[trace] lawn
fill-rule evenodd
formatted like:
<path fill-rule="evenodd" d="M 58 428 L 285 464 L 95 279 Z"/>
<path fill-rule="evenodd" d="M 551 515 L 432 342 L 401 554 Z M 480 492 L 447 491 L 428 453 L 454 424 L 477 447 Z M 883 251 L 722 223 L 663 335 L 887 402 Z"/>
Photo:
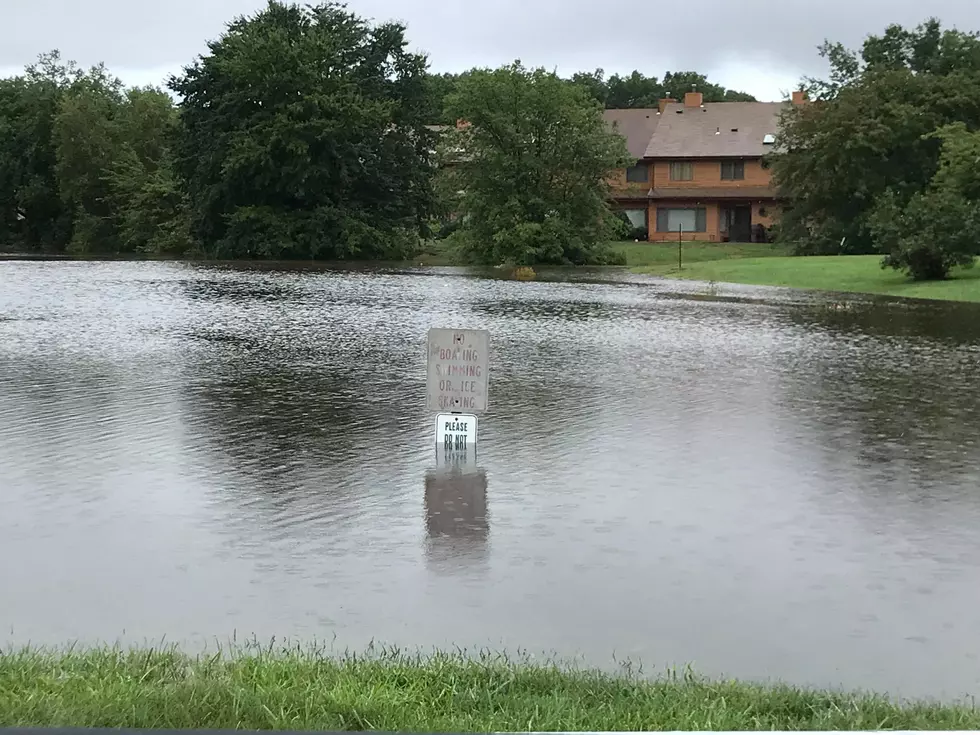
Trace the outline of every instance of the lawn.
<path fill-rule="evenodd" d="M 175 649 L 124 651 L 113 649 L 61 652 L 30 650 L 0 655 L 0 727 L 194 728 L 469 732 L 619 730 L 721 730 L 980 729 L 980 711 L 971 705 L 941 705 L 933 703 L 896 703 L 880 696 L 706 680 L 689 675 L 668 675 L 654 681 L 522 661 L 516 663 L 488 653 L 474 661 L 455 654 L 414 657 L 389 652 L 366 657 L 328 658 L 312 650 L 261 651 L 191 659 Z"/>
<path fill-rule="evenodd" d="M 722 243 L 706 243 L 684 242 L 682 256 L 684 264 L 735 259 L 772 257 L 789 255 L 790 251 L 787 247 L 761 243 L 732 244 Z M 612 249 L 625 255 L 628 266 L 658 275 L 672 275 L 677 272 L 678 260 L 678 250 L 677 243 L 617 242 L 612 244 Z"/>
<path fill-rule="evenodd" d="M 949 280 L 938 282 L 913 282 L 897 271 L 880 268 L 881 257 L 877 255 L 793 257 L 765 245 L 695 245 L 685 246 L 684 267 L 678 271 L 676 247 L 651 244 L 646 247 L 673 251 L 648 254 L 636 253 L 637 244 L 630 244 L 628 254 L 635 272 L 686 279 L 830 291 L 871 293 L 916 298 L 980 302 L 980 268 L 954 270 Z M 718 248 L 739 250 L 738 254 L 723 252 L 719 258 L 711 253 Z M 759 248 L 770 248 L 760 255 Z"/>

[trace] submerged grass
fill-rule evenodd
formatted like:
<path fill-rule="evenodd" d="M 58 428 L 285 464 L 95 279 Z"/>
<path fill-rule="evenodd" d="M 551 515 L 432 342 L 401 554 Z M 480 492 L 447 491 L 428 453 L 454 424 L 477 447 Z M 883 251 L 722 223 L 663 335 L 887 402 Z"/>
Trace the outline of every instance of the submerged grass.
<path fill-rule="evenodd" d="M 316 649 L 253 647 L 194 658 L 172 648 L 137 650 L 108 649 L 60 651 L 29 649 L 0 654 L 0 726 L 36 727 L 310 729 L 413 731 L 687 730 L 971 729 L 980 727 L 980 711 L 971 705 L 947 706 L 929 703 L 894 703 L 881 696 L 705 680 L 690 674 L 671 673 L 651 682 L 629 672 L 619 676 L 491 654 L 466 656 L 463 652 L 422 656 L 392 650 L 334 657 Z"/>

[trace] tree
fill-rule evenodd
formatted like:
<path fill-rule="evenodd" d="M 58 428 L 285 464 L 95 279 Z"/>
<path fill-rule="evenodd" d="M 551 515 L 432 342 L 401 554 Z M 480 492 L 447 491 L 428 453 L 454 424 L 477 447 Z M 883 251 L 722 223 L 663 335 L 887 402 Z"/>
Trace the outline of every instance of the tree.
<path fill-rule="evenodd" d="M 123 251 L 183 255 L 196 249 L 189 227 L 187 198 L 180 190 L 174 170 L 172 143 L 177 134 L 179 119 L 171 98 L 165 93 L 154 88 L 130 89 L 118 115 L 121 132 L 119 149 L 105 176 L 109 191 L 107 196 L 118 238 Z"/>
<path fill-rule="evenodd" d="M 469 123 L 447 138 L 447 150 L 453 154 L 452 165 L 444 168 L 443 186 L 454 195 L 453 206 L 460 218 L 461 227 L 453 236 L 467 260 L 492 264 L 580 264 L 609 262 L 610 255 L 604 244 L 614 224 L 607 202 L 606 178 L 612 170 L 630 163 L 623 139 L 606 128 L 599 104 L 589 99 L 586 90 L 541 69 L 527 70 L 518 62 L 500 69 L 475 71 L 460 84 L 448 103 L 454 117 Z"/>
<path fill-rule="evenodd" d="M 867 38 L 860 55 L 837 44 L 826 43 L 820 51 L 832 64 L 829 81 L 810 80 L 807 86 L 813 103 L 784 112 L 777 143 L 781 152 L 771 157 L 774 182 L 786 203 L 780 222 L 780 239 L 795 244 L 799 253 L 873 253 L 881 250 L 875 234 L 883 231 L 871 222 L 880 198 L 887 194 L 886 206 L 904 207 L 913 197 L 926 191 L 939 167 L 941 141 L 931 134 L 945 126 L 959 121 L 975 128 L 980 120 L 980 42 L 974 34 L 942 30 L 934 20 L 910 31 L 891 25 L 883 36 Z"/>
<path fill-rule="evenodd" d="M 118 114 L 123 102 L 123 84 L 108 73 L 103 66 L 97 66 L 86 75 L 81 75 L 64 90 L 53 130 L 57 160 L 55 168 L 59 191 L 64 207 L 72 215 L 72 235 L 67 247 L 70 252 L 81 254 L 101 251 L 119 252 L 121 248 L 113 222 L 107 175 L 121 145 Z"/>
<path fill-rule="evenodd" d="M 403 26 L 391 22 L 373 27 L 335 2 L 307 7 L 272 1 L 254 16 L 235 20 L 220 39 L 209 44 L 210 53 L 169 83 L 179 96 L 182 124 L 175 151 L 177 170 L 191 206 L 192 230 L 212 255 L 224 257 L 402 257 L 413 251 L 432 204 L 429 156 L 435 137 L 427 128 L 426 58 L 407 52 Z"/>
<path fill-rule="evenodd" d="M 944 128 L 931 136 L 941 141 L 942 149 L 939 168 L 927 190 L 913 194 L 906 203 L 892 188 L 880 197 L 870 219 L 870 226 L 878 246 L 885 255 L 882 265 L 904 271 L 915 280 L 945 279 L 954 266 L 972 267 L 980 249 L 977 233 L 980 226 L 980 171 L 977 166 L 980 156 L 980 133 L 970 131 L 962 123 Z"/>
<path fill-rule="evenodd" d="M 184 252 L 190 241 L 182 222 L 186 220 L 182 206 L 174 206 L 175 183 L 168 149 L 176 119 L 172 100 L 163 92 L 154 89 L 124 91 L 121 82 L 100 65 L 84 72 L 73 61 L 63 62 L 57 50 L 43 55 L 19 77 L 0 81 L 0 233 L 6 245 L 28 250 L 68 251 L 80 254 L 111 252 Z"/>
<path fill-rule="evenodd" d="M 46 250 L 62 251 L 71 235 L 71 214 L 65 208 L 59 192 L 56 170 L 57 158 L 54 131 L 55 119 L 59 112 L 64 90 L 83 74 L 73 63 L 63 64 L 59 53 L 54 51 L 40 56 L 37 63 L 29 66 L 23 75 L 0 81 L 0 240 L 5 246 L 29 251 Z"/>
<path fill-rule="evenodd" d="M 585 88 L 593 98 L 608 109 L 656 108 L 659 100 L 667 97 L 682 98 L 686 92 L 697 91 L 703 93 L 705 102 L 739 101 L 756 101 L 751 95 L 726 88 L 709 82 L 704 75 L 694 72 L 667 72 L 661 82 L 656 76 L 648 77 L 637 70 L 626 76 L 615 74 L 606 79 L 603 69 L 598 69 L 593 72 L 580 72 L 573 75 L 570 81 Z"/>

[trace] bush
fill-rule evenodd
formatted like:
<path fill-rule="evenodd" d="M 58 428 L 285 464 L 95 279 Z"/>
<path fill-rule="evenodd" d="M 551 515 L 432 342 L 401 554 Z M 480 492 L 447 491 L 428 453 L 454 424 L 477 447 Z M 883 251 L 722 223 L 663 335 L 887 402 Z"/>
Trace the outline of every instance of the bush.
<path fill-rule="evenodd" d="M 977 227 L 980 223 L 980 209 L 977 204 L 954 192 L 935 188 L 923 193 L 917 193 L 903 206 L 892 190 L 880 197 L 870 220 L 870 225 L 877 247 L 884 255 L 882 268 L 890 267 L 906 273 L 914 280 L 941 280 L 948 277 L 950 269 L 956 266 L 972 267 L 980 248 Z"/>

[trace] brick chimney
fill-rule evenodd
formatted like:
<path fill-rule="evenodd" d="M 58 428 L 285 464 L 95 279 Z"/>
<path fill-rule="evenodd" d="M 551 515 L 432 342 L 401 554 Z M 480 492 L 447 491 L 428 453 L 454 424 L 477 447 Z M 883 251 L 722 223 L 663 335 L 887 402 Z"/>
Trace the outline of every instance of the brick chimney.
<path fill-rule="evenodd" d="M 794 105 L 801 106 L 807 104 L 806 92 L 802 90 L 797 90 L 792 93 L 792 102 Z"/>
<path fill-rule="evenodd" d="M 703 104 L 703 93 L 699 92 L 686 92 L 684 101 L 685 107 L 701 107 Z"/>
<path fill-rule="evenodd" d="M 671 97 L 666 97 L 658 100 L 658 104 L 659 112 L 663 113 L 667 105 L 671 103 L 675 103 L 679 101 Z"/>

